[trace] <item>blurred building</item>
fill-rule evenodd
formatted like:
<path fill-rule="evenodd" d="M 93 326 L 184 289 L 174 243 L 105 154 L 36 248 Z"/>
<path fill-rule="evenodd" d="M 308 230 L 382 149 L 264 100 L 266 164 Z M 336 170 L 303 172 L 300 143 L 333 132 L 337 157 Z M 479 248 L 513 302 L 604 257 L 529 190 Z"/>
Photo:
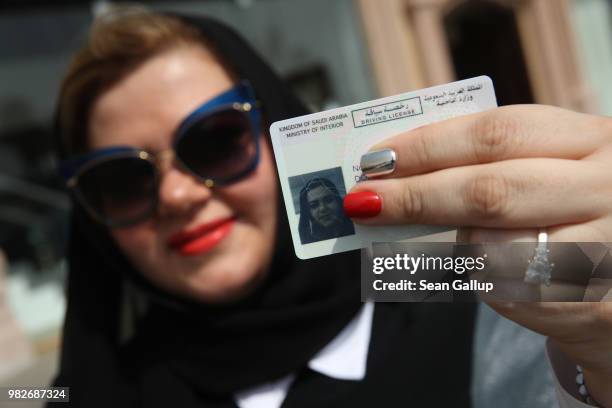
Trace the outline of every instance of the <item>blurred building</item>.
<path fill-rule="evenodd" d="M 500 104 L 535 103 L 552 104 L 577 110 L 612 115 L 612 0 L 264 0 L 143 1 L 150 8 L 188 13 L 204 13 L 221 19 L 243 34 L 315 111 L 483 74 L 493 79 Z M 95 13 L 112 6 L 112 2 L 5 0 L 0 3 L 0 247 L 7 254 L 8 268 L 5 286 L 6 299 L 13 315 L 39 354 L 55 350 L 64 307 L 62 294 L 64 270 L 63 258 L 69 202 L 56 176 L 51 123 L 60 80 L 71 55 L 77 48 Z"/>
<path fill-rule="evenodd" d="M 604 0 L 358 0 L 378 90 L 385 95 L 482 74 L 488 75 L 493 79 L 500 105 L 523 103 L 551 104 L 575 110 L 612 115 L 611 82 L 612 62 L 612 2 Z"/>

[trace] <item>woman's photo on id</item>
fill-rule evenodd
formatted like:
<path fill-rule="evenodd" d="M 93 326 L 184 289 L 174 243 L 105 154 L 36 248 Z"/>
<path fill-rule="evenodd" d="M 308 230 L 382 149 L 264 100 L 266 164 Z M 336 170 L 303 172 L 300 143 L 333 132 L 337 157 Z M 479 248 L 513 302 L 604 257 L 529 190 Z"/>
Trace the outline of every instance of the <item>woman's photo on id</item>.
<path fill-rule="evenodd" d="M 343 198 L 346 194 L 341 167 L 290 177 L 289 182 L 292 193 L 295 213 L 299 215 L 299 222 L 298 227 L 301 243 L 306 244 L 355 234 L 354 224 L 345 214 L 343 210 Z"/>

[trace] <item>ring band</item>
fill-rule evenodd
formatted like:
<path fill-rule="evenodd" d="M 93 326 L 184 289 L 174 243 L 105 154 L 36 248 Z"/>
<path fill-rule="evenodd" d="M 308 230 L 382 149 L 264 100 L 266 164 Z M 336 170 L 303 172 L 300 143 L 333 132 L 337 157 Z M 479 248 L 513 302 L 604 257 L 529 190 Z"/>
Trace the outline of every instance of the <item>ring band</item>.
<path fill-rule="evenodd" d="M 550 251 L 547 247 L 548 239 L 548 234 L 545 228 L 541 228 L 538 232 L 538 236 L 537 245 L 535 249 L 533 258 L 528 261 L 528 265 L 523 282 L 537 284 L 545 284 L 546 286 L 550 286 L 551 274 L 554 264 L 549 261 L 548 256 Z"/>
<path fill-rule="evenodd" d="M 366 153 L 361 157 L 360 164 L 361 171 L 368 176 L 378 176 L 392 173 L 395 169 L 396 163 L 396 154 L 394 150 L 386 148 L 388 149 L 383 149 Z"/>

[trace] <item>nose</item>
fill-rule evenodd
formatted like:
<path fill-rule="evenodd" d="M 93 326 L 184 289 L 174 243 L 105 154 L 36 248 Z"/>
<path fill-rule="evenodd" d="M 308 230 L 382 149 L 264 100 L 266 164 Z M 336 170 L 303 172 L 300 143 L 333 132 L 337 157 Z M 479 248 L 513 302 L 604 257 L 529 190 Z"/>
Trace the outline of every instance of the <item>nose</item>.
<path fill-rule="evenodd" d="M 174 165 L 164 170 L 161 175 L 159 190 L 159 214 L 163 217 L 177 217 L 189 215 L 207 202 L 212 194 L 211 190 L 198 180 L 192 175 Z"/>

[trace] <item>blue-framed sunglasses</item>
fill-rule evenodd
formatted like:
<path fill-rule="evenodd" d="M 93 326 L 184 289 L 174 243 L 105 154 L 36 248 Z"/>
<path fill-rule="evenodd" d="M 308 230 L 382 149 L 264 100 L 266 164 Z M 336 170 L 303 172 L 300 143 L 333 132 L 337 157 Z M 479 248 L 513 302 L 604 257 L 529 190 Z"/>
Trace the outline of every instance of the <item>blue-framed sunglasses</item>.
<path fill-rule="evenodd" d="M 177 164 L 210 188 L 230 184 L 251 173 L 258 165 L 260 153 L 259 141 L 261 113 L 257 105 L 253 88 L 245 81 L 208 101 L 187 116 L 175 131 L 172 149 Z M 62 176 L 77 200 L 94 219 L 110 227 L 118 227 L 136 224 L 152 216 L 157 209 L 160 175 L 158 160 L 164 152 L 154 155 L 144 150 L 127 146 L 118 146 L 95 150 L 61 163 Z"/>

